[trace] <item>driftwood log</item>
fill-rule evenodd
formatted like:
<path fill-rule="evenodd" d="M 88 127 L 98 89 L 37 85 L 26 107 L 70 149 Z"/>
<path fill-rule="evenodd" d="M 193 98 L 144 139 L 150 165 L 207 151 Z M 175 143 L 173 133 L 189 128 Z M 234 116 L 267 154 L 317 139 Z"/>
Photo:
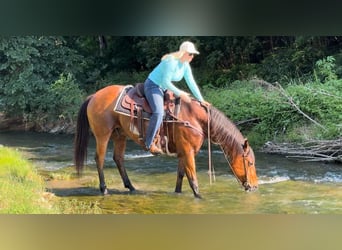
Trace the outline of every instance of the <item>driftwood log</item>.
<path fill-rule="evenodd" d="M 302 143 L 295 144 L 289 143 L 281 143 L 267 142 L 262 149 L 263 152 L 277 154 L 281 154 L 285 155 L 290 158 L 295 158 L 299 159 L 303 161 L 310 161 L 333 162 L 337 162 L 342 163 L 342 138 L 334 140 L 314 140 Z"/>

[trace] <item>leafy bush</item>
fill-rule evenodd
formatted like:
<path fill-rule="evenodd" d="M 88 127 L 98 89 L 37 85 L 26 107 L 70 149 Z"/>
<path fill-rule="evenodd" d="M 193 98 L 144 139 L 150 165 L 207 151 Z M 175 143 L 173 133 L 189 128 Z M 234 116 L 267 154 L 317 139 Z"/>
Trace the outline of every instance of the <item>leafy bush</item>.
<path fill-rule="evenodd" d="M 290 85 L 284 89 L 288 95 L 298 106 L 302 111 L 318 123 L 322 125 L 325 129 L 321 128 L 310 121 L 299 112 L 290 104 L 288 99 L 275 88 L 258 84 L 256 81 L 237 81 L 224 88 L 205 88 L 203 92 L 206 99 L 210 101 L 213 105 L 222 111 L 235 122 L 243 121 L 258 117 L 259 122 L 251 127 L 246 128 L 242 126 L 242 130 L 247 129 L 246 134 L 256 139 L 254 143 L 260 145 L 269 140 L 287 140 L 289 139 L 298 141 L 309 138 L 312 139 L 333 138 L 341 136 L 342 128 L 342 98 L 342 80 L 338 81 L 332 81 L 325 83 L 308 83 L 304 85 Z M 300 131 L 307 131 L 307 134 L 295 133 L 301 130 L 298 128 L 304 128 Z"/>
<path fill-rule="evenodd" d="M 51 116 L 55 118 L 57 117 L 61 119 L 65 119 L 72 123 L 78 112 L 80 104 L 81 104 L 85 96 L 84 92 L 78 88 L 80 87 L 76 82 L 76 80 L 73 75 L 70 73 L 66 75 L 65 74 L 61 74 L 60 78 L 54 83 L 50 86 L 49 95 L 54 101 L 50 105 L 49 111 Z"/>
<path fill-rule="evenodd" d="M 287 88 L 288 93 L 292 96 L 294 100 L 300 107 L 303 112 L 322 125 L 325 129 L 315 126 L 313 131 L 317 139 L 330 138 L 335 138 L 342 135 L 342 80 L 333 80 L 323 83 L 318 82 L 308 83 L 304 85 L 292 85 Z"/>
<path fill-rule="evenodd" d="M 337 80 L 336 67 L 335 62 L 335 58 L 332 56 L 328 56 L 328 57 L 321 59 L 316 62 L 316 68 L 314 71 L 315 77 L 316 75 L 316 80 L 319 81 L 323 82 Z"/>

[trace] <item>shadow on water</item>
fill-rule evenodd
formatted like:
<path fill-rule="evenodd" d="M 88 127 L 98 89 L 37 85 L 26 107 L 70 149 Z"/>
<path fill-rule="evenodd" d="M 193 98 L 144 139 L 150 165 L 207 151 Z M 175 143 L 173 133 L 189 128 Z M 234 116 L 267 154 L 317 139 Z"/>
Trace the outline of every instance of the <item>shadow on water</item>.
<path fill-rule="evenodd" d="M 74 196 L 72 197 L 83 196 L 99 196 L 99 190 L 95 188 L 91 187 L 78 187 L 76 188 L 56 188 L 48 189 L 46 190 L 53 193 L 57 196 L 62 197 L 67 197 Z"/>
<path fill-rule="evenodd" d="M 137 196 L 156 195 L 161 195 L 168 194 L 167 192 L 159 191 L 146 191 L 140 190 L 130 191 L 127 189 L 121 188 L 123 189 L 108 188 L 108 194 L 104 195 L 100 192 L 99 188 L 95 187 L 86 187 L 81 185 L 75 186 L 70 187 L 70 184 L 65 184 L 65 181 L 52 181 L 47 184 L 47 191 L 50 192 L 59 197 L 89 197 L 93 196 L 100 197 L 104 197 L 114 195 L 133 195 Z M 61 183 L 64 182 L 64 184 Z"/>
<path fill-rule="evenodd" d="M 73 137 L 69 135 L 57 135 L 34 133 L 0 132 L 0 144 L 17 148 L 25 153 L 47 180 L 46 189 L 62 199 L 75 199 L 98 204 L 103 213 L 130 214 L 274 214 L 342 214 L 342 173 L 340 164 L 331 164 L 300 162 L 290 160 L 283 156 L 271 155 L 256 153 L 259 188 L 256 192 L 245 193 L 232 174 L 223 155 L 219 149 L 213 148 L 212 158 L 216 174 L 216 181 L 210 186 L 208 174 L 208 156 L 205 146 L 196 158 L 200 191 L 204 199 L 195 199 L 186 179 L 183 182 L 183 194 L 174 194 L 176 179 L 177 159 L 170 157 L 153 157 L 145 152 L 133 142 L 129 141 L 125 157 L 125 163 L 128 174 L 137 191 L 131 192 L 123 187 L 122 181 L 112 159 L 112 145 L 109 146 L 105 162 L 105 175 L 109 194 L 104 196 L 100 193 L 96 168 L 94 158 L 95 144 L 92 138 L 89 144 L 87 165 L 81 178 L 76 177 L 73 162 Z"/>
<path fill-rule="evenodd" d="M 139 191 L 140 190 L 132 191 L 127 191 L 115 189 L 108 189 L 108 194 L 106 195 L 102 195 L 99 190 L 98 188 L 92 187 L 74 187 L 72 188 L 55 188 L 47 189 L 47 191 L 54 193 L 56 196 L 61 197 L 76 197 L 80 196 L 89 197 L 94 196 L 98 197 L 100 196 L 121 195 L 147 195 L 148 193 L 149 192 Z"/>

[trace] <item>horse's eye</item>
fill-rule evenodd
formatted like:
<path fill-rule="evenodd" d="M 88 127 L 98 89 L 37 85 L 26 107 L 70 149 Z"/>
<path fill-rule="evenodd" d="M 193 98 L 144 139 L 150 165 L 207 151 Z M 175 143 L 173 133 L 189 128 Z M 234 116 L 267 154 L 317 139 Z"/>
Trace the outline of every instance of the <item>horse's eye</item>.
<path fill-rule="evenodd" d="M 253 166 L 253 162 L 248 162 L 248 166 Z"/>

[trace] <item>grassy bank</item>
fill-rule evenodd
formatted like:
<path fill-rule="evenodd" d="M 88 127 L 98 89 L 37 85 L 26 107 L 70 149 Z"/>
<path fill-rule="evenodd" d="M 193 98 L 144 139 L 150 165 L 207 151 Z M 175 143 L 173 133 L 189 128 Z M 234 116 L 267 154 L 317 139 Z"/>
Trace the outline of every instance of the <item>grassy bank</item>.
<path fill-rule="evenodd" d="M 0 214 L 96 214 L 101 213 L 101 209 L 97 206 L 91 203 L 81 202 L 74 199 L 60 198 L 55 196 L 51 193 L 46 192 L 45 182 L 43 177 L 39 174 L 32 163 L 28 161 L 20 151 L 10 148 L 0 146 Z"/>
<path fill-rule="evenodd" d="M 20 152 L 6 147 L 0 147 L 0 213 L 17 214 L 29 214 L 52 213 L 58 212 L 53 207 L 51 203 L 48 202 L 45 191 L 44 182 L 41 176 L 39 176 L 31 163 L 25 159 Z"/>

